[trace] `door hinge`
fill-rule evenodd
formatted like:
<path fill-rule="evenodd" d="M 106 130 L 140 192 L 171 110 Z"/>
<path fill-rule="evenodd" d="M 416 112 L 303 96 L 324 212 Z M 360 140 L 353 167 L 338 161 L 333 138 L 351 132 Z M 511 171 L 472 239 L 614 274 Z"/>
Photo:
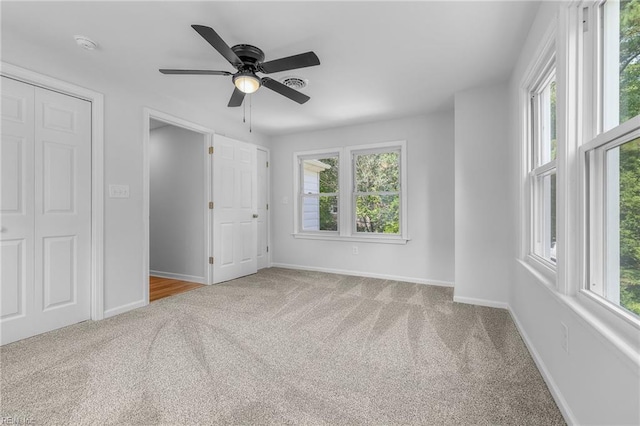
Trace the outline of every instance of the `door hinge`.
<path fill-rule="evenodd" d="M 266 247 L 266 251 L 268 254 L 269 250 L 269 246 Z"/>
<path fill-rule="evenodd" d="M 269 163 L 267 160 L 266 165 L 267 169 L 269 167 Z"/>
<path fill-rule="evenodd" d="M 214 264 L 214 257 L 209 257 L 209 264 Z"/>
<path fill-rule="evenodd" d="M 214 208 L 214 204 L 213 202 L 209 202 L 209 209 L 213 209 Z"/>
<path fill-rule="evenodd" d="M 583 27 L 583 32 L 588 32 L 589 30 L 589 9 L 588 7 L 584 7 L 583 10 L 583 21 L 582 19 Z"/>
<path fill-rule="evenodd" d="M 266 204 L 266 210 L 269 210 L 269 204 Z"/>
<path fill-rule="evenodd" d="M 214 149 L 213 147 L 209 147 L 208 152 L 209 154 L 213 154 L 214 153 Z"/>

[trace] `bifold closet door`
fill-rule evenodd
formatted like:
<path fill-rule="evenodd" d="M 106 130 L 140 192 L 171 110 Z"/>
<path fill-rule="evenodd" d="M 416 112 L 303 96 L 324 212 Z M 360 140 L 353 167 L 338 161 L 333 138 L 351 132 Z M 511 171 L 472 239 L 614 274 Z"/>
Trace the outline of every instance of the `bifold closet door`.
<path fill-rule="evenodd" d="M 2 231 L 0 235 L 1 278 L 0 295 L 2 300 L 0 315 L 1 339 L 3 344 L 90 319 L 91 242 L 91 106 L 89 102 L 2 77 L 2 112 L 1 165 L 2 194 L 0 204 Z"/>

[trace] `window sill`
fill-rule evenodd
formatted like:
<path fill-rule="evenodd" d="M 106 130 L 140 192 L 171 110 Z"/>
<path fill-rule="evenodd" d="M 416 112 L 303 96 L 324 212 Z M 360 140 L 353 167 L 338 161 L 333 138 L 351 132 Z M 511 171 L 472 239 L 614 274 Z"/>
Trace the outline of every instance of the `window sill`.
<path fill-rule="evenodd" d="M 557 291 L 557 275 L 555 266 L 554 266 L 547 261 L 540 258 L 535 255 L 528 254 L 523 261 L 531 270 L 535 271 L 544 284 L 553 289 Z"/>
<path fill-rule="evenodd" d="M 556 300 L 567 308 L 600 340 L 606 345 L 611 345 L 617 349 L 614 353 L 618 356 L 620 360 L 626 363 L 634 369 L 640 368 L 640 344 L 638 338 L 638 329 L 609 310 L 605 308 L 601 302 L 595 300 L 595 296 L 586 294 L 584 290 L 579 291 L 577 295 L 565 295 L 558 291 L 555 285 L 555 281 L 550 281 L 527 261 L 530 255 L 523 259 L 518 259 L 519 263 L 535 278 L 542 287 L 547 289 Z"/>
<path fill-rule="evenodd" d="M 327 235 L 316 233 L 293 233 L 293 237 L 297 239 L 322 240 L 350 242 L 373 243 L 403 245 L 405 245 L 410 239 L 397 236 L 373 236 L 375 235 L 367 236 L 343 236 L 335 234 Z"/>

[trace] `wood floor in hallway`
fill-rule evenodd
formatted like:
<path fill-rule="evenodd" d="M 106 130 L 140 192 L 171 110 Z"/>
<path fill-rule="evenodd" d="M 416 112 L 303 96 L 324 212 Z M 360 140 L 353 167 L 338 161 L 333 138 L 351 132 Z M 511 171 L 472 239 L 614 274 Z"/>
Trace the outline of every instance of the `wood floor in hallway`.
<path fill-rule="evenodd" d="M 150 276 L 149 287 L 150 285 L 149 298 L 150 302 L 198 288 L 202 287 L 205 285 L 196 283 L 167 278 L 158 277 L 154 276 Z"/>

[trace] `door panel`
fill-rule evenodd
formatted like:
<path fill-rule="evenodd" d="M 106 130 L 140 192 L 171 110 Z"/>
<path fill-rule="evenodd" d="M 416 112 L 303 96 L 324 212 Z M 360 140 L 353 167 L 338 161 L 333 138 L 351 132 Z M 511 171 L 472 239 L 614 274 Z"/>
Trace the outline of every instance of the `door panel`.
<path fill-rule="evenodd" d="M 2 271 L 0 324 L 3 344 L 85 320 L 90 318 L 91 246 L 91 103 L 33 86 L 2 77 L 2 164 L 1 239 Z"/>
<path fill-rule="evenodd" d="M 0 200 L 0 209 L 3 213 L 10 214 L 22 214 L 24 207 L 24 174 L 23 170 L 24 154 L 27 142 L 24 138 L 4 134 L 2 138 L 1 155 L 2 178 Z"/>
<path fill-rule="evenodd" d="M 89 102 L 39 88 L 35 88 L 35 251 L 36 313 L 38 322 L 52 325 L 51 329 L 90 319 L 91 191 L 91 106 Z"/>
<path fill-rule="evenodd" d="M 43 143 L 44 151 L 44 159 L 43 163 L 44 169 L 44 213 L 74 213 L 75 209 L 74 204 L 74 198 L 75 194 L 74 187 L 75 163 L 76 147 L 44 141 Z"/>
<path fill-rule="evenodd" d="M 218 257 L 221 261 L 222 265 L 232 265 L 234 260 L 234 254 L 233 243 L 234 237 L 233 233 L 234 223 L 222 223 L 218 226 L 220 231 L 218 236 L 217 236 L 220 240 L 220 254 Z"/>
<path fill-rule="evenodd" d="M 256 146 L 221 136 L 215 134 L 214 139 L 213 172 L 214 218 L 213 240 L 214 254 L 214 283 L 226 281 L 257 272 L 256 246 L 257 242 L 257 222 L 255 218 L 257 200 L 256 195 L 257 178 L 256 169 Z"/>
<path fill-rule="evenodd" d="M 1 272 L 0 295 L 0 323 L 2 344 L 17 340 L 30 334 L 33 321 L 35 291 L 34 280 L 34 248 L 35 238 L 34 223 L 35 219 L 34 208 L 34 108 L 35 87 L 2 76 L 2 122 L 0 144 L 2 166 L 0 173 L 2 194 L 0 208 L 0 247 Z"/>
<path fill-rule="evenodd" d="M 77 255 L 75 245 L 76 240 L 75 236 L 66 236 L 64 237 L 56 237 L 44 238 L 44 280 L 43 284 L 44 302 L 43 310 L 46 310 L 75 302 L 74 297 L 76 290 L 75 266 L 77 259 Z"/>
<path fill-rule="evenodd" d="M 26 242 L 23 238 L 22 240 L 3 240 L 0 244 L 0 277 L 2 281 L 2 294 L 0 309 L 1 320 L 6 320 L 24 315 L 26 302 L 27 279 L 26 268 Z"/>

